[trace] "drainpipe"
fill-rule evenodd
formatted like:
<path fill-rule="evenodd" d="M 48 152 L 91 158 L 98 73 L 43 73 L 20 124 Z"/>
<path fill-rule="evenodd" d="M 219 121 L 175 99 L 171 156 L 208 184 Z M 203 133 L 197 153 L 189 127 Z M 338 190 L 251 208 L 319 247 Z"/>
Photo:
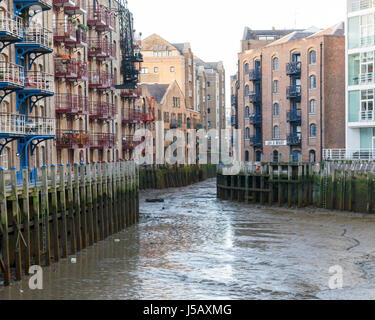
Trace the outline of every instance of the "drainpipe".
<path fill-rule="evenodd" d="M 322 78 L 323 70 L 323 42 L 321 42 L 320 45 L 320 160 L 322 163 L 323 157 L 323 115 L 322 110 L 323 112 L 323 105 L 322 107 L 323 99 L 322 90 L 323 90 L 322 86 L 323 82 Z"/>

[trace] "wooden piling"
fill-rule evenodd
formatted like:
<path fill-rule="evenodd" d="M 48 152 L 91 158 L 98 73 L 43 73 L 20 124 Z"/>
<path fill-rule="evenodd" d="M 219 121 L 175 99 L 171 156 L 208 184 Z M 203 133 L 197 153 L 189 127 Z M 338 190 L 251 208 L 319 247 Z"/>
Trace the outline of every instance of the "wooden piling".
<path fill-rule="evenodd" d="M 4 170 L 0 167 L 0 225 L 1 243 L 0 241 L 1 251 L 1 257 L 2 261 L 1 264 L 1 268 L 3 272 L 3 279 L 6 286 L 10 285 L 11 279 L 10 258 L 9 235 L 7 207 L 6 195 L 5 182 L 5 174 Z"/>
<path fill-rule="evenodd" d="M 61 163 L 59 166 L 59 186 L 58 190 L 59 194 L 59 207 L 61 215 L 61 240 L 62 246 L 61 256 L 62 258 L 66 258 L 69 254 L 68 249 L 68 240 L 67 213 L 66 195 L 65 182 L 65 169 L 64 167 Z"/>
<path fill-rule="evenodd" d="M 50 191 L 51 195 L 51 210 L 50 208 L 52 215 L 52 237 L 53 241 L 54 257 L 54 262 L 58 262 L 60 258 L 59 241 L 59 227 L 58 212 L 57 193 L 56 172 L 56 168 L 53 164 L 50 168 L 51 176 L 51 187 Z"/>

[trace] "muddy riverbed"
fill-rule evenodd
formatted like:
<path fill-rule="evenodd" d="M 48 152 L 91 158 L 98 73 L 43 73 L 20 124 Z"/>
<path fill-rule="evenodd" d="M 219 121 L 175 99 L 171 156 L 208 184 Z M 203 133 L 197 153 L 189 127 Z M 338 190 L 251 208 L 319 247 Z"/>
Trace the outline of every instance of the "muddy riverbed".
<path fill-rule="evenodd" d="M 0 288 L 0 299 L 375 299 L 375 216 L 371 216 L 310 209 L 292 210 L 276 208 L 266 208 L 217 200 L 215 180 L 210 180 L 193 186 L 165 191 L 149 191 L 141 193 L 141 219 L 139 224 L 78 254 L 74 264 L 70 258 L 43 270 L 43 290 L 29 290 L 28 279 L 7 288 Z M 329 290 L 329 269 L 333 266 L 340 266 L 343 271 L 343 290 Z M 146 198 L 165 198 L 165 203 L 145 203 Z"/>

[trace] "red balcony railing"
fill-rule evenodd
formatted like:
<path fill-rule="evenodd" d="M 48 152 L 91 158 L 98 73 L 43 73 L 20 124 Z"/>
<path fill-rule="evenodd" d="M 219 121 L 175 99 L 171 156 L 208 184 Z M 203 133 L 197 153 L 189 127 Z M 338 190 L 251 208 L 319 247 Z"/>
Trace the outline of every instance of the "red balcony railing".
<path fill-rule="evenodd" d="M 87 13 L 87 0 L 70 0 L 68 4 L 64 6 L 64 10 L 66 14 L 70 15 L 85 14 Z"/>
<path fill-rule="evenodd" d="M 124 136 L 122 140 L 122 149 L 125 150 L 131 150 L 135 149 L 138 145 L 142 143 L 142 141 L 134 141 L 134 137 L 132 136 Z"/>
<path fill-rule="evenodd" d="M 132 89 L 122 90 L 120 94 L 121 94 L 121 97 L 126 98 L 140 98 L 142 95 L 142 88 L 138 88 L 136 89 Z"/>
<path fill-rule="evenodd" d="M 93 149 L 106 149 L 115 147 L 116 143 L 115 142 L 115 138 L 114 134 L 106 133 L 92 133 L 90 136 L 90 148 Z"/>
<path fill-rule="evenodd" d="M 92 88 L 100 89 L 104 90 L 109 89 L 113 87 L 113 77 L 111 74 L 104 72 L 93 71 L 89 71 L 88 73 L 89 87 Z"/>
<path fill-rule="evenodd" d="M 108 11 L 107 9 L 102 6 L 100 6 L 96 8 L 90 7 L 89 9 L 87 23 L 91 26 L 95 26 L 97 30 L 104 31 L 110 31 L 110 30 L 114 31 L 115 29 L 115 17 L 113 13 Z"/>
<path fill-rule="evenodd" d="M 65 149 L 63 148 L 69 149 L 88 148 L 90 145 L 90 137 L 87 132 L 79 130 L 57 130 L 56 133 L 56 148 L 61 149 Z"/>
<path fill-rule="evenodd" d="M 155 118 L 153 114 L 151 113 L 142 113 L 141 121 L 144 122 L 151 122 L 155 121 Z"/>
<path fill-rule="evenodd" d="M 63 20 L 56 20 L 55 24 L 54 33 L 53 32 L 55 42 L 65 42 L 69 43 L 70 42 L 75 42 L 77 41 L 76 34 L 77 26 L 70 21 L 65 19 Z"/>
<path fill-rule="evenodd" d="M 127 123 L 138 123 L 142 122 L 142 114 L 139 110 L 131 109 L 125 109 L 123 110 L 122 111 L 122 122 Z"/>
<path fill-rule="evenodd" d="M 75 0 L 53 0 L 53 5 L 57 7 L 60 7 L 71 6 L 75 5 Z"/>
<path fill-rule="evenodd" d="M 83 30 L 82 28 L 78 27 L 75 32 L 75 40 L 71 40 L 69 39 L 65 41 L 65 45 L 69 47 L 87 47 L 88 43 L 88 40 L 87 31 Z"/>
<path fill-rule="evenodd" d="M 91 57 L 95 57 L 98 59 L 113 59 L 116 55 L 115 45 L 106 40 L 99 40 L 96 38 L 90 38 L 88 42 L 89 47 L 88 48 L 88 56 Z"/>
<path fill-rule="evenodd" d="M 64 78 L 72 81 L 76 81 L 80 80 L 85 81 L 87 80 L 87 65 L 81 61 L 79 60 L 59 57 L 55 57 L 55 77 L 58 78 Z"/>
<path fill-rule="evenodd" d="M 89 108 L 88 99 L 85 97 L 78 95 L 71 94 L 67 93 L 62 93 L 64 94 L 59 94 L 55 95 L 55 101 L 56 113 L 71 114 L 88 114 L 89 112 Z"/>
<path fill-rule="evenodd" d="M 95 119 L 114 119 L 117 113 L 114 104 L 106 102 L 102 102 L 92 101 L 89 104 L 90 114 L 90 118 Z"/>

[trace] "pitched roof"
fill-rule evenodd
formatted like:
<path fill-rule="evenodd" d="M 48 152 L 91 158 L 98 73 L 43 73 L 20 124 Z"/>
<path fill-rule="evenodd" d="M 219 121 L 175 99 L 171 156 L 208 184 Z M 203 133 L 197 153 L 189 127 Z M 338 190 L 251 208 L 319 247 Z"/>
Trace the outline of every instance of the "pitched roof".
<path fill-rule="evenodd" d="M 283 29 L 275 30 L 277 29 L 265 30 L 253 30 L 248 27 L 245 27 L 243 38 L 243 40 L 257 40 L 259 36 L 275 36 L 278 38 L 280 38 L 295 31 L 303 31 L 300 29 Z"/>
<path fill-rule="evenodd" d="M 168 89 L 168 87 L 172 84 L 157 84 L 159 83 L 150 84 L 142 83 L 141 85 L 149 90 L 150 94 L 154 97 L 157 102 L 157 103 L 161 103 Z"/>

